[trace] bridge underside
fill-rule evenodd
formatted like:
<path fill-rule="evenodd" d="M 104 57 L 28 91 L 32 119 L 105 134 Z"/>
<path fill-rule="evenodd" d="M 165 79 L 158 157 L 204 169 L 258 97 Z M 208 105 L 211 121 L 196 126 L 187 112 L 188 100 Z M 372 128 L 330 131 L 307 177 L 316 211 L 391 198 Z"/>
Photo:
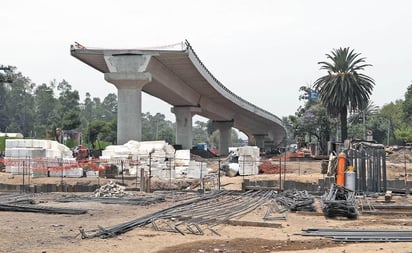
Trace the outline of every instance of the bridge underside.
<path fill-rule="evenodd" d="M 234 127 L 245 133 L 249 138 L 249 143 L 270 143 L 274 146 L 279 145 L 286 136 L 286 132 L 280 119 L 274 115 L 250 103 L 239 97 L 222 85 L 205 67 L 187 42 L 186 48 L 182 50 L 122 50 L 100 49 L 89 49 L 82 47 L 71 46 L 71 55 L 103 73 L 106 80 L 117 87 L 119 103 L 118 114 L 118 144 L 124 143 L 131 139 L 140 140 L 141 136 L 141 91 L 145 92 L 162 100 L 172 105 L 176 116 L 177 128 L 177 144 L 183 144 L 184 148 L 191 148 L 191 117 L 195 114 L 211 119 L 219 125 L 219 122 L 230 122 L 230 127 Z M 227 128 L 227 124 L 220 124 L 222 133 Z M 223 147 L 231 143 L 223 143 Z"/>

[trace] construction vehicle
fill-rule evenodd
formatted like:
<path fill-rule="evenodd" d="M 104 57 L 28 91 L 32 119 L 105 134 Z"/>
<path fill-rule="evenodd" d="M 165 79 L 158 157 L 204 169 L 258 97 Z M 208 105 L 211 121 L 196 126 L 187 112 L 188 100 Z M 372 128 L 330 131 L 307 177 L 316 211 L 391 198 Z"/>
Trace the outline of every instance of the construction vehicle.
<path fill-rule="evenodd" d="M 76 146 L 73 150 L 72 154 L 75 159 L 76 157 L 76 161 L 83 161 L 88 159 L 89 157 L 89 152 L 88 148 L 87 148 L 80 144 L 81 145 Z"/>

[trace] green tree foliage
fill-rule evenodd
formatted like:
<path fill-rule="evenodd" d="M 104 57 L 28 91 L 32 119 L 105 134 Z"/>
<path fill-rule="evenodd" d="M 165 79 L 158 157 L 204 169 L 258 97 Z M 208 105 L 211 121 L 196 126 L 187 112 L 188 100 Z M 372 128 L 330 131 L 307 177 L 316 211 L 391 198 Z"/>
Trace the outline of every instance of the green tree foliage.
<path fill-rule="evenodd" d="M 397 100 L 394 102 L 392 102 L 383 106 L 380 111 L 380 114 L 382 118 L 388 119 L 388 123 L 390 128 L 389 134 L 390 132 L 390 138 L 389 143 L 393 143 L 393 141 L 396 141 L 395 131 L 396 129 L 400 129 L 402 125 L 404 122 L 403 103 L 405 103 L 401 100 Z"/>
<path fill-rule="evenodd" d="M 79 127 L 81 123 L 80 120 L 79 110 L 77 109 L 71 109 L 63 115 L 62 124 L 62 129 L 65 130 L 70 130 L 75 129 Z"/>
<path fill-rule="evenodd" d="M 118 111 L 117 98 L 116 94 L 112 93 L 109 93 L 104 99 L 102 105 L 103 110 L 102 115 L 102 117 L 106 120 L 104 121 L 109 121 L 116 120 L 117 112 Z"/>
<path fill-rule="evenodd" d="M 29 136 L 33 127 L 34 109 L 34 100 L 32 92 L 34 85 L 29 78 L 25 77 L 19 72 L 13 74 L 14 79 L 12 83 L 10 83 L 9 88 L 6 95 L 7 98 L 6 103 L 6 113 L 8 114 L 9 126 L 10 131 L 20 132 L 27 136 Z"/>
<path fill-rule="evenodd" d="M 60 118 L 56 110 L 58 102 L 54 95 L 54 88 L 53 83 L 47 84 L 43 83 L 42 85 L 36 87 L 34 91 L 34 106 L 35 110 L 34 127 L 34 136 L 40 138 L 46 137 L 48 131 L 54 131 L 53 127 L 58 124 Z"/>
<path fill-rule="evenodd" d="M 341 127 L 341 141 L 347 140 L 347 119 L 348 111 L 355 111 L 366 107 L 373 89 L 374 84 L 374 80 L 368 76 L 359 72 L 365 69 L 365 67 L 372 66 L 369 64 L 365 64 L 365 58 L 359 58 L 360 54 L 356 53 L 348 48 L 340 48 L 332 50 L 331 54 L 326 54 L 327 59 L 331 62 L 319 62 L 321 69 L 326 70 L 327 74 L 321 77 L 314 82 L 314 87 L 318 94 L 321 102 L 326 108 L 328 113 L 333 116 L 337 116 L 339 115 Z"/>
<path fill-rule="evenodd" d="M 90 145 L 91 143 L 92 148 L 95 149 L 96 149 L 96 142 L 98 145 L 98 141 L 101 140 L 104 135 L 105 132 L 110 132 L 110 128 L 108 124 L 105 122 L 100 120 L 96 120 L 91 122 L 90 123 L 87 130 L 87 140 Z"/>
<path fill-rule="evenodd" d="M 404 143 L 411 142 L 412 140 L 412 127 L 406 124 L 403 124 L 400 128 L 395 130 L 395 135 L 397 139 L 402 141 Z"/>
<path fill-rule="evenodd" d="M 411 122 L 412 120 L 412 84 L 410 85 L 409 85 L 406 92 L 405 93 L 405 98 L 403 106 L 404 120 L 407 121 Z"/>
<path fill-rule="evenodd" d="M 205 143 L 209 146 L 210 144 L 208 138 L 208 131 L 207 133 L 208 122 L 198 121 L 196 121 L 195 124 L 192 129 L 193 139 L 193 144 L 204 143 Z"/>
<path fill-rule="evenodd" d="M 148 112 L 142 115 L 142 140 L 145 141 L 162 140 L 166 140 L 170 144 L 175 144 L 175 129 L 174 124 L 170 121 L 166 120 L 165 115 L 159 113 L 152 115 Z"/>
<path fill-rule="evenodd" d="M 290 116 L 289 119 L 290 123 L 292 126 L 293 135 L 297 143 L 302 147 L 306 142 L 310 142 L 317 141 L 320 145 L 320 152 L 326 154 L 327 150 L 327 141 L 330 141 L 331 125 L 332 123 L 330 117 L 328 117 L 325 107 L 318 101 L 317 95 L 314 89 L 309 86 L 302 86 L 299 90 L 301 94 L 298 99 L 304 101 L 304 105 L 299 107 L 297 112 L 295 116 Z"/>

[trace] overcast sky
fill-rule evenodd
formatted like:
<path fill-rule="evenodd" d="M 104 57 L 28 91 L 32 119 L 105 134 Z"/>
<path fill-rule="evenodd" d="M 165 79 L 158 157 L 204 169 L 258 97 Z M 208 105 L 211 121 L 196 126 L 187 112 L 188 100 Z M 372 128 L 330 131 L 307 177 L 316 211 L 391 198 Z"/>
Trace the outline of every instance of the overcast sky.
<path fill-rule="evenodd" d="M 65 79 L 78 91 L 83 99 L 87 91 L 94 97 L 104 98 L 108 93 L 116 93 L 115 87 L 104 80 L 103 74 L 79 61 L 70 55 L 70 45 L 76 41 L 85 46 L 105 48 L 137 48 L 166 45 L 188 40 L 202 61 L 218 80 L 236 94 L 250 102 L 280 117 L 294 114 L 302 101 L 298 100 L 300 86 L 312 84 L 316 79 L 325 73 L 319 70 L 317 62 L 326 60 L 325 55 L 335 48 L 350 47 L 363 56 L 372 65 L 364 73 L 374 78 L 376 84 L 371 99 L 378 107 L 402 98 L 412 80 L 412 1 L 351 0 L 347 1 L 317 0 L 257 0 L 253 1 L 235 0 L 214 0 L 200 1 L 186 0 L 162 1 L 158 0 L 142 1 L 136 0 L 98 1 L 14 0 L 1 2 L 0 8 L 0 64 L 14 66 L 36 84 L 47 83 L 54 79 L 58 81 Z M 174 117 L 170 112 L 170 105 L 148 95 L 143 95 L 143 112 L 162 113 L 174 122 Z"/>

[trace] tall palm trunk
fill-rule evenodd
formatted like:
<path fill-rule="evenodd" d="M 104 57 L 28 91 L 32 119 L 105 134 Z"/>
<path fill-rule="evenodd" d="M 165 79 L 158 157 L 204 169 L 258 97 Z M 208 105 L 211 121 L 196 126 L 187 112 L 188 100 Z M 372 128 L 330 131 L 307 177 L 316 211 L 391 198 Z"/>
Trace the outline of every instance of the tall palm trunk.
<path fill-rule="evenodd" d="M 342 143 L 346 140 L 348 135 L 347 120 L 347 108 L 345 105 L 340 112 L 341 131 L 341 141 Z"/>

